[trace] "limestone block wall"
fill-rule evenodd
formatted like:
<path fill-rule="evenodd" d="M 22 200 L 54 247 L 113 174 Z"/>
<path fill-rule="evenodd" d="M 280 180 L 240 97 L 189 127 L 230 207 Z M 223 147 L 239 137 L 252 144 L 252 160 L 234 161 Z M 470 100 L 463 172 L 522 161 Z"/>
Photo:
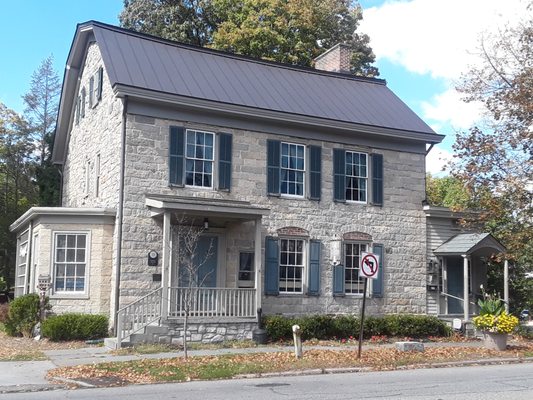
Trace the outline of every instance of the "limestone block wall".
<path fill-rule="evenodd" d="M 155 268 L 146 266 L 145 255 L 149 246 L 161 252 L 161 223 L 151 217 L 145 203 L 145 193 L 249 201 L 252 205 L 270 208 L 270 215 L 263 219 L 263 236 L 275 235 L 278 228 L 293 226 L 307 230 L 310 238 L 322 241 L 320 295 L 316 297 L 301 295 L 267 296 L 262 299 L 265 313 L 309 313 L 320 312 L 337 313 L 358 312 L 361 301 L 361 296 L 347 296 L 335 299 L 332 295 L 332 272 L 329 240 L 346 232 L 358 231 L 370 234 L 375 242 L 385 245 L 385 293 L 383 298 L 369 300 L 370 313 L 392 313 L 399 312 L 422 313 L 426 312 L 426 268 L 425 264 L 426 242 L 425 217 L 420 204 L 424 197 L 424 154 L 419 154 L 338 144 L 332 141 L 287 137 L 260 132 L 199 124 L 128 114 L 127 127 L 123 257 L 122 262 L 121 303 L 125 304 L 156 286 L 151 280 Z M 230 193 L 189 187 L 181 188 L 169 187 L 168 166 L 168 150 L 169 128 L 172 124 L 214 132 L 222 131 L 233 134 L 232 185 Z M 310 200 L 266 196 L 266 142 L 268 138 L 322 147 L 322 193 L 320 202 Z M 366 204 L 338 204 L 333 201 L 333 178 L 332 149 L 340 146 L 348 150 L 382 153 L 384 157 L 384 207 L 378 207 Z M 225 268 L 227 286 L 232 285 L 236 280 L 239 251 L 253 249 L 253 224 L 233 224 L 226 225 L 227 258 Z"/>
<path fill-rule="evenodd" d="M 63 192 L 62 205 L 68 207 L 116 207 L 118 200 L 120 169 L 120 147 L 121 139 L 122 101 L 114 96 L 105 68 L 103 74 L 102 99 L 92 108 L 89 104 L 89 81 L 96 76 L 99 68 L 104 66 L 97 43 L 93 42 L 88 47 L 86 60 L 82 70 L 78 86 L 78 96 L 85 88 L 85 112 L 77 124 L 75 113 L 72 114 L 71 128 L 69 137 L 67 159 L 63 168 Z"/>
<path fill-rule="evenodd" d="M 52 287 L 49 293 L 53 313 L 59 314 L 73 312 L 109 315 L 110 305 L 113 237 L 114 226 L 110 224 L 83 224 L 77 223 L 71 224 L 63 223 L 59 224 L 45 223 L 39 223 L 34 227 L 33 236 L 38 238 L 37 252 L 34 256 L 34 278 L 42 274 L 50 274 L 53 281 L 54 271 L 54 232 L 79 233 L 89 233 L 86 284 L 86 292 L 82 294 L 72 293 L 55 293 Z M 30 289 L 36 293 L 35 285 Z"/>
<path fill-rule="evenodd" d="M 257 322 L 244 322 L 217 320 L 212 319 L 199 322 L 190 322 L 188 325 L 187 336 L 187 340 L 191 342 L 202 343 L 220 343 L 225 341 L 240 340 L 251 340 L 253 330 L 257 328 Z M 160 336 L 157 341 L 161 343 L 176 345 L 182 345 L 184 334 L 183 324 L 180 322 L 173 322 L 168 324 L 169 328 L 168 334 Z"/>

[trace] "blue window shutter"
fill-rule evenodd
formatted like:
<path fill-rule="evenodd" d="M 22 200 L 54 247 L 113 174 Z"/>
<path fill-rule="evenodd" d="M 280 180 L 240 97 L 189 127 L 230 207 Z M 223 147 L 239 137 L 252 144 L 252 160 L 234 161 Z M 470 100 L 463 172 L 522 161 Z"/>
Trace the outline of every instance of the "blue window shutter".
<path fill-rule="evenodd" d="M 340 264 L 339 265 L 335 265 L 333 268 L 333 295 L 336 296 L 344 296 L 345 294 L 345 270 L 344 265 Z"/>
<path fill-rule="evenodd" d="M 338 202 L 346 202 L 346 182 L 345 171 L 346 167 L 345 162 L 345 151 L 342 149 L 333 149 L 334 178 L 334 200 Z"/>
<path fill-rule="evenodd" d="M 169 150 L 169 183 L 172 185 L 183 186 L 184 178 L 184 127 L 174 127 L 170 127 Z"/>
<path fill-rule="evenodd" d="M 280 195 L 280 152 L 281 142 L 274 140 L 267 140 L 267 194 L 272 195 Z"/>
<path fill-rule="evenodd" d="M 312 200 L 320 200 L 321 192 L 321 147 L 317 146 L 309 146 L 310 162 L 310 177 L 310 185 L 309 198 Z"/>
<path fill-rule="evenodd" d="M 266 237 L 265 242 L 265 295 L 279 295 L 279 247 L 278 240 L 272 237 Z"/>
<path fill-rule="evenodd" d="M 219 179 L 218 189 L 223 190 L 229 191 L 231 187 L 231 173 L 232 151 L 232 135 L 225 133 L 219 133 L 219 162 L 218 181 Z"/>
<path fill-rule="evenodd" d="M 372 201 L 373 205 L 383 205 L 383 154 L 372 154 Z"/>
<path fill-rule="evenodd" d="M 321 242 L 317 240 L 310 240 L 310 256 L 309 260 L 308 281 L 308 295 L 318 296 L 320 289 L 320 258 Z"/>
<path fill-rule="evenodd" d="M 378 277 L 372 280 L 372 297 L 380 298 L 383 297 L 384 291 L 384 278 L 383 280 L 384 272 L 384 246 L 381 244 L 373 244 L 373 253 L 379 256 L 379 266 Z"/>

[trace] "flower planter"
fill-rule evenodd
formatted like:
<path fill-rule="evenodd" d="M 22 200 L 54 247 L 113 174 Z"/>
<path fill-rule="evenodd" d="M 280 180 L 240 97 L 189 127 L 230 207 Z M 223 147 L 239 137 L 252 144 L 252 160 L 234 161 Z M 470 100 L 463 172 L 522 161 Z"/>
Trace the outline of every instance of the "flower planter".
<path fill-rule="evenodd" d="M 483 332 L 484 336 L 484 345 L 486 348 L 495 350 L 502 351 L 506 350 L 507 345 L 507 341 L 508 333 L 503 333 L 487 332 Z"/>

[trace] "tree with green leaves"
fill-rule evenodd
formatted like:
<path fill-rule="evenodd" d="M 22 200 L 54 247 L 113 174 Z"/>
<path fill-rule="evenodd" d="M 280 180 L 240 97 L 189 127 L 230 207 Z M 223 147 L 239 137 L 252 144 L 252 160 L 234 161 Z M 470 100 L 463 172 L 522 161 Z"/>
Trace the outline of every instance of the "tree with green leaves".
<path fill-rule="evenodd" d="M 362 10 L 358 3 L 350 0 L 206 0 L 202 1 L 152 0 L 125 0 L 125 6 L 120 16 L 121 26 L 161 37 L 267 60 L 303 66 L 312 66 L 313 59 L 338 43 L 344 43 L 352 49 L 351 72 L 358 75 L 369 76 L 379 76 L 377 68 L 371 65 L 374 61 L 375 57 L 369 45 L 369 37 L 356 31 L 362 18 Z"/>
<path fill-rule="evenodd" d="M 533 20 L 527 19 L 514 26 L 510 26 L 492 36 L 485 36 L 480 40 L 479 57 L 480 63 L 464 74 L 459 90 L 463 93 L 465 101 L 478 101 L 484 106 L 485 114 L 483 121 L 469 130 L 458 134 L 454 147 L 455 153 L 451 168 L 453 175 L 460 180 L 475 199 L 480 211 L 476 222 L 481 223 L 508 248 L 508 256 L 512 263 L 510 282 L 511 297 L 515 303 L 515 309 L 526 306 L 533 307 L 533 281 L 525 279 L 525 273 L 533 270 L 533 72 Z M 501 270 L 494 270 L 492 282 L 501 282 Z M 533 2 L 529 2 L 528 10 L 533 9 Z"/>
<path fill-rule="evenodd" d="M 211 0 L 124 0 L 124 8 L 118 17 L 122 27 L 149 34 L 167 39 L 200 46 L 205 46 L 211 43 L 213 31 L 216 27 L 216 20 Z"/>
<path fill-rule="evenodd" d="M 32 74 L 29 91 L 23 97 L 25 105 L 25 117 L 28 122 L 30 137 L 37 145 L 38 165 L 36 169 L 36 180 L 39 187 L 39 206 L 59 206 L 60 179 L 58 170 L 53 164 L 51 159 L 56 121 L 58 109 L 61 84 L 59 77 L 53 66 L 53 57 L 50 56 L 43 60 L 38 69 Z"/>
<path fill-rule="evenodd" d="M 34 146 L 30 136 L 27 122 L 18 114 L 0 102 L 0 276 L 4 276 L 9 283 L 13 282 L 13 266 L 15 262 L 15 239 L 9 230 L 9 226 L 24 212 L 32 206 L 37 204 L 37 190 L 33 180 L 34 172 L 34 164 L 32 160 L 32 154 L 34 150 Z"/>

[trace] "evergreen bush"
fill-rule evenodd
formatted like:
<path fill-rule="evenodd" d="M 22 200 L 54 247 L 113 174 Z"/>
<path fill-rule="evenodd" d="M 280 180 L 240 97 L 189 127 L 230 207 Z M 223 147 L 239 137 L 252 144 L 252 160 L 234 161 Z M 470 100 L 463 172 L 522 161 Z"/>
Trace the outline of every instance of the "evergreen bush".
<path fill-rule="evenodd" d="M 33 329 L 39 321 L 40 315 L 40 300 L 38 294 L 33 293 L 18 297 L 11 302 L 10 301 L 8 316 L 4 323 L 6 333 L 11 336 L 18 336 L 31 337 Z M 49 310 L 48 300 L 47 298 L 45 307 Z"/>
<path fill-rule="evenodd" d="M 42 324 L 41 329 L 43 336 L 48 338 L 53 341 L 83 340 L 98 339 L 106 337 L 108 333 L 108 317 L 101 315 L 96 315 L 69 313 L 70 314 L 57 315 L 47 318 Z"/>

